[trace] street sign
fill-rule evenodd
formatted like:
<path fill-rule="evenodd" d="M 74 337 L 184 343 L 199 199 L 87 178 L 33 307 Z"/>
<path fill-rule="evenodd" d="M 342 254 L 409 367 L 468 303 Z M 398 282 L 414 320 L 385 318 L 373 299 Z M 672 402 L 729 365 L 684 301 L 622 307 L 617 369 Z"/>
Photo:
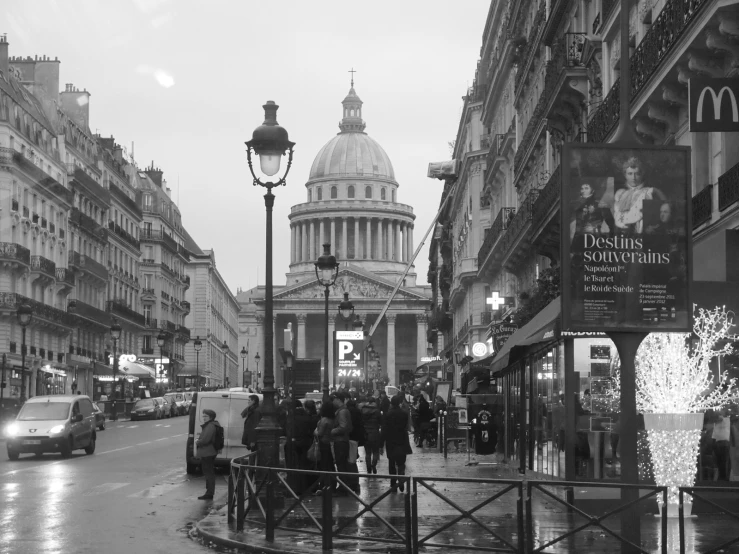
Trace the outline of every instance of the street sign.
<path fill-rule="evenodd" d="M 335 331 L 336 365 L 336 372 L 337 378 L 362 379 L 364 338 L 362 331 Z"/>
<path fill-rule="evenodd" d="M 518 330 L 518 325 L 513 323 L 508 323 L 502 322 L 493 324 L 491 327 L 494 351 L 499 352 L 509 337 Z"/>
<path fill-rule="evenodd" d="M 734 132 L 739 131 L 739 78 L 694 78 L 689 79 L 689 128 L 691 132 Z"/>

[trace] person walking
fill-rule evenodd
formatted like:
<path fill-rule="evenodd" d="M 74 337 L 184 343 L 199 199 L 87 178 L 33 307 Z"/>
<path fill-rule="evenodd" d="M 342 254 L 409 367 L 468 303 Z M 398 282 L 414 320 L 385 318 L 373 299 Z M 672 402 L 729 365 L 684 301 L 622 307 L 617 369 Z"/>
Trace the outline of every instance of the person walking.
<path fill-rule="evenodd" d="M 335 472 L 334 462 L 331 445 L 332 445 L 332 438 L 331 433 L 334 427 L 336 410 L 334 406 L 331 402 L 321 404 L 320 419 L 314 432 L 319 441 L 320 460 L 318 466 L 319 470 L 325 472 Z"/>
<path fill-rule="evenodd" d="M 382 442 L 385 446 L 387 456 L 389 464 L 389 471 L 390 475 L 405 475 L 406 456 L 412 452 L 409 441 L 407 430 L 409 415 L 401 409 L 401 398 L 398 396 L 394 396 L 391 401 L 391 407 L 384 419 L 382 423 L 382 428 L 381 432 Z M 398 481 L 396 485 L 396 479 L 391 479 L 391 492 L 404 491 L 404 481 Z"/>
<path fill-rule="evenodd" d="M 256 444 L 257 442 L 256 429 L 261 419 L 261 411 L 259 408 L 259 397 L 256 395 L 250 395 L 247 400 L 247 407 L 241 413 L 241 417 L 245 418 L 244 423 L 244 428 L 241 443 L 246 446 L 249 450 L 253 452 L 257 449 Z"/>
<path fill-rule="evenodd" d="M 381 415 L 376 403 L 375 398 L 369 397 L 361 410 L 362 419 L 365 435 L 364 443 L 367 474 L 377 474 L 376 466 L 380 455 L 380 449 L 382 445 L 381 436 Z"/>
<path fill-rule="evenodd" d="M 382 412 L 383 416 L 387 414 L 390 408 L 390 400 L 387 395 L 387 393 L 383 390 L 381 390 L 380 393 L 379 407 L 381 412 Z"/>
<path fill-rule="evenodd" d="M 349 462 L 352 471 L 358 474 L 358 469 L 357 462 L 359 458 L 358 447 L 365 447 L 365 432 L 361 410 L 358 406 L 358 400 L 353 398 L 346 401 L 346 405 L 351 415 L 352 426 L 352 430 L 349 437 L 351 441 L 355 441 L 357 444 L 357 454 L 354 462 Z M 356 484 L 356 489 L 359 490 L 359 481 L 357 477 Z"/>
<path fill-rule="evenodd" d="M 331 436 L 333 441 L 334 459 L 337 472 L 346 473 L 357 473 L 357 470 L 352 468 L 349 462 L 349 442 L 352 429 L 352 423 L 351 414 L 346 405 L 347 395 L 343 390 L 339 390 L 331 396 L 331 400 L 336 410 L 336 414 L 334 422 L 334 427 L 331 432 Z M 345 477 L 347 486 L 357 494 L 359 491 L 358 479 Z M 342 489 L 337 494 L 346 494 L 346 491 Z"/>
<path fill-rule="evenodd" d="M 201 426 L 201 433 L 196 443 L 197 449 L 196 454 L 201 460 L 201 466 L 206 482 L 206 491 L 204 495 L 197 498 L 201 500 L 213 500 L 215 489 L 215 460 L 217 453 L 214 443 L 216 434 L 216 428 L 221 426 L 216 420 L 216 414 L 213 410 L 207 409 L 202 410 L 202 418 L 204 422 Z"/>
<path fill-rule="evenodd" d="M 303 407 L 300 400 L 295 400 L 293 410 L 293 430 L 291 439 L 292 459 L 295 469 L 306 470 L 313 469 L 307 455 L 309 449 L 313 441 L 314 432 L 318 423 L 313 419 Z M 304 474 L 293 474 L 295 477 L 295 487 L 298 494 L 302 493 L 305 489 L 314 482 L 312 475 Z"/>

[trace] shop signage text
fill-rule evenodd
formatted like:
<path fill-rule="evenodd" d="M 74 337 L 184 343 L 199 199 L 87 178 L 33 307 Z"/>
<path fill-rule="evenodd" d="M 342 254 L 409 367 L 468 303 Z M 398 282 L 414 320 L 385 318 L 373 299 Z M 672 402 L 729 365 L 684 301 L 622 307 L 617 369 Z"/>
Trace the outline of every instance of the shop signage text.
<path fill-rule="evenodd" d="M 496 323 L 491 326 L 493 345 L 496 352 L 499 352 L 510 336 L 518 330 L 518 325 L 511 323 Z"/>
<path fill-rule="evenodd" d="M 354 378 L 361 379 L 362 375 L 363 360 L 364 336 L 362 331 L 336 331 L 335 336 L 336 362 L 336 373 L 337 377 Z"/>

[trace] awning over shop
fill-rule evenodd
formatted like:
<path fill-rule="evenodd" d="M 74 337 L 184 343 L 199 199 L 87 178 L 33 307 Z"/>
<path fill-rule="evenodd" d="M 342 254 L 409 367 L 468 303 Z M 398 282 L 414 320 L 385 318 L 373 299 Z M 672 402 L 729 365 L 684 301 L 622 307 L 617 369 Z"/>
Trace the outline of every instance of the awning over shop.
<path fill-rule="evenodd" d="M 93 372 L 93 377 L 102 376 L 113 376 L 113 368 L 106 365 L 96 363 L 93 367 L 94 371 Z"/>
<path fill-rule="evenodd" d="M 503 347 L 495 356 L 491 365 L 491 371 L 495 373 L 505 368 L 522 355 L 527 345 L 553 340 L 559 338 L 559 332 L 561 305 L 561 297 L 557 297 L 525 325 L 516 331 L 506 342 Z"/>
<path fill-rule="evenodd" d="M 436 371 L 443 370 L 445 363 L 440 360 L 436 360 L 431 362 L 425 363 L 417 367 L 415 371 L 414 376 L 418 377 L 423 376 L 430 372 L 434 376 L 436 375 Z"/>
<path fill-rule="evenodd" d="M 145 365 L 134 362 L 125 362 L 121 361 L 119 364 L 119 370 L 122 371 L 128 375 L 144 378 L 155 378 L 155 370 Z"/>

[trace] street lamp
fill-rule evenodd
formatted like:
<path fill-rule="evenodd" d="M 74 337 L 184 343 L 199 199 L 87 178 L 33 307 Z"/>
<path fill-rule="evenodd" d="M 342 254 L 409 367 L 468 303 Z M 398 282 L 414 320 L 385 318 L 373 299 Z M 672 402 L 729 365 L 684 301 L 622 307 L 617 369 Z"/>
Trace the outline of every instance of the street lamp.
<path fill-rule="evenodd" d="M 334 285 L 339 272 L 339 265 L 335 257 L 330 252 L 330 243 L 323 243 L 324 252 L 314 264 L 317 279 L 320 284 L 325 287 L 325 325 L 324 360 L 323 403 L 329 403 L 329 384 L 328 386 L 329 372 L 329 309 L 328 305 L 329 295 L 329 288 Z"/>
<path fill-rule="evenodd" d="M 242 347 L 242 349 L 240 353 L 242 358 L 242 388 L 246 388 L 246 377 L 245 362 L 248 355 L 248 350 L 244 347 Z"/>
<path fill-rule="evenodd" d="M 247 159 L 254 186 L 262 186 L 268 190 L 264 197 L 266 212 L 265 316 L 266 325 L 264 330 L 265 370 L 262 410 L 262 417 L 257 427 L 257 440 L 259 452 L 259 464 L 265 466 L 279 466 L 279 456 L 278 437 L 281 431 L 278 423 L 275 403 L 274 370 L 273 299 L 272 258 L 272 212 L 274 201 L 273 188 L 284 185 L 292 163 L 294 142 L 289 141 L 287 130 L 280 126 L 275 118 L 279 106 L 268 100 L 264 106 L 265 121 L 253 131 L 252 139 L 246 142 L 247 150 Z M 284 175 L 275 182 L 269 181 L 263 182 L 254 173 L 251 154 L 252 150 L 259 156 L 261 172 L 270 178 L 280 171 L 281 158 L 287 152 L 288 160 Z"/>
<path fill-rule="evenodd" d="M 160 353 L 160 364 L 161 368 L 159 370 L 160 382 L 160 386 L 162 386 L 162 376 L 164 373 L 164 366 L 163 355 L 162 350 L 166 340 L 166 336 L 161 332 L 157 337 L 157 343 L 159 347 Z"/>
<path fill-rule="evenodd" d="M 224 364 L 223 379 L 222 383 L 227 389 L 229 386 L 227 371 L 227 359 L 229 348 L 227 343 L 224 339 L 222 346 L 224 353 Z"/>
<path fill-rule="evenodd" d="M 21 357 L 21 387 L 20 400 L 21 404 L 25 402 L 26 398 L 25 375 L 26 335 L 26 328 L 31 322 L 33 315 L 33 311 L 30 305 L 26 304 L 21 304 L 17 310 L 17 318 L 22 330 Z"/>
<path fill-rule="evenodd" d="M 349 299 L 349 293 L 344 291 L 344 298 L 342 302 L 338 305 L 338 310 L 341 317 L 346 323 L 346 330 L 348 330 L 348 324 L 351 320 L 354 313 L 355 308 L 353 304 Z"/>
<path fill-rule="evenodd" d="M 117 414 L 115 402 L 117 396 L 116 392 L 116 383 L 118 366 L 117 347 L 117 343 L 120 338 L 122 330 L 121 326 L 118 323 L 114 317 L 113 324 L 110 328 L 110 335 L 113 341 L 113 388 L 112 395 L 113 405 L 111 419 L 117 420 Z M 121 393 L 121 398 L 124 396 Z"/>
<path fill-rule="evenodd" d="M 199 353 L 202 348 L 202 342 L 199 338 L 199 335 L 194 342 L 193 346 L 196 353 L 196 391 L 200 391 L 199 370 Z"/>
<path fill-rule="evenodd" d="M 259 383 L 260 377 L 261 379 L 261 374 L 259 370 L 259 365 L 261 358 L 258 352 L 257 353 L 254 358 L 256 363 L 257 369 L 257 380 L 256 385 L 258 393 L 260 390 Z"/>

